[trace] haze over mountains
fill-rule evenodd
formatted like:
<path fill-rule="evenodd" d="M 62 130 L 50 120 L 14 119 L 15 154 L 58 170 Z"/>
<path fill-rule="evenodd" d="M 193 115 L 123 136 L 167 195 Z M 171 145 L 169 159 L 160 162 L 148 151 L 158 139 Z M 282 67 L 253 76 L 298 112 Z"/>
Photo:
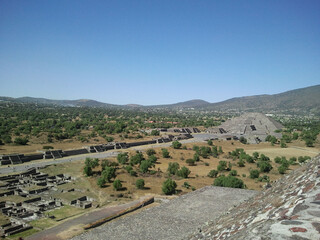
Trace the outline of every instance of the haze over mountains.
<path fill-rule="evenodd" d="M 268 94 L 262 95 L 238 97 L 215 103 L 210 103 L 201 99 L 197 99 L 173 104 L 161 105 L 145 106 L 134 104 L 120 105 L 105 103 L 89 99 L 71 100 L 54 100 L 42 98 L 24 97 L 17 98 L 5 97 L 0 97 L 0 100 L 5 101 L 23 103 L 43 104 L 60 106 L 83 107 L 95 107 L 118 108 L 138 108 L 155 109 L 153 108 L 162 109 L 183 109 L 194 108 L 206 110 L 228 111 L 232 110 L 243 111 L 258 111 L 262 112 L 271 111 L 282 111 L 303 112 L 312 113 L 317 115 L 320 114 L 320 85 L 310 86 L 311 87 L 302 88 L 284 92 L 279 94 L 267 95 Z"/>

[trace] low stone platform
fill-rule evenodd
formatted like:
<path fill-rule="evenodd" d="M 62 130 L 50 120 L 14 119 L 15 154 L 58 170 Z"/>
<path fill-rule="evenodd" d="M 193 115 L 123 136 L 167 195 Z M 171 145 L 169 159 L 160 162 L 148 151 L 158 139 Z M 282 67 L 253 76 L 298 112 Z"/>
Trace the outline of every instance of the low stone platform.
<path fill-rule="evenodd" d="M 218 187 L 208 186 L 187 194 L 153 208 L 146 209 L 141 212 L 106 224 L 84 233 L 72 239 L 78 240 L 113 239 L 117 240 L 122 239 L 157 239 L 184 239 L 207 221 L 217 218 L 229 209 L 251 197 L 257 194 L 256 191 Z"/>

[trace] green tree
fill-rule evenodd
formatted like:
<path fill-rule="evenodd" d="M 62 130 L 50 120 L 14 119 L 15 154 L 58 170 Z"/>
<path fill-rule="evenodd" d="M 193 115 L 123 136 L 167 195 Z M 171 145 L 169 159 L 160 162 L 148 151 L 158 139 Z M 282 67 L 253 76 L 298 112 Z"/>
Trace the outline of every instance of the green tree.
<path fill-rule="evenodd" d="M 245 163 L 241 158 L 237 163 L 239 167 L 245 167 Z"/>
<path fill-rule="evenodd" d="M 89 166 L 85 166 L 84 169 L 84 174 L 87 176 L 92 176 L 93 174 L 92 168 Z"/>
<path fill-rule="evenodd" d="M 106 182 L 105 178 L 102 176 L 100 177 L 99 177 L 97 181 L 97 185 L 101 188 L 103 187 Z"/>
<path fill-rule="evenodd" d="M 159 136 L 160 134 L 161 133 L 157 130 L 152 130 L 151 133 L 152 136 Z"/>
<path fill-rule="evenodd" d="M 285 173 L 287 169 L 284 165 L 280 165 L 278 168 L 278 172 L 281 174 L 285 174 Z"/>
<path fill-rule="evenodd" d="M 118 179 L 116 179 L 113 183 L 113 188 L 117 191 L 121 190 L 122 186 L 122 184 L 120 180 Z"/>
<path fill-rule="evenodd" d="M 99 166 L 99 159 L 97 158 L 94 159 L 90 158 L 86 158 L 85 161 L 85 165 L 91 168 L 94 168 Z"/>
<path fill-rule="evenodd" d="M 212 146 L 213 144 L 213 142 L 210 138 L 207 142 L 209 146 Z"/>
<path fill-rule="evenodd" d="M 155 150 L 151 148 L 152 149 L 148 149 L 146 152 L 148 156 L 151 156 L 156 154 Z"/>
<path fill-rule="evenodd" d="M 141 164 L 142 161 L 145 160 L 142 153 L 141 152 L 137 152 L 135 155 L 130 158 L 130 164 L 132 165 Z"/>
<path fill-rule="evenodd" d="M 218 171 L 216 170 L 211 170 L 208 174 L 207 176 L 211 178 L 213 178 L 217 177 L 218 173 Z"/>
<path fill-rule="evenodd" d="M 220 176 L 214 180 L 214 184 L 212 185 L 217 186 L 225 187 L 236 188 L 245 188 L 244 182 L 240 179 L 236 177 L 232 176 L 226 176 L 228 177 L 221 175 L 223 176 Z"/>
<path fill-rule="evenodd" d="M 265 161 L 260 161 L 258 167 L 260 168 L 260 172 L 270 172 L 273 167 L 272 166 L 269 162 Z"/>
<path fill-rule="evenodd" d="M 117 159 L 119 163 L 123 165 L 127 164 L 127 163 L 129 159 L 128 153 L 126 152 L 122 153 L 120 153 L 117 155 Z"/>
<path fill-rule="evenodd" d="M 150 162 L 147 160 L 143 160 L 140 165 L 140 170 L 142 173 L 146 173 L 150 170 L 149 169 L 151 166 L 152 165 L 151 162 Z"/>
<path fill-rule="evenodd" d="M 255 178 L 259 178 L 259 174 L 260 174 L 259 170 L 253 169 L 255 170 L 250 170 L 250 178 L 255 179 Z"/>
<path fill-rule="evenodd" d="M 106 181 L 111 182 L 111 179 L 116 177 L 116 169 L 112 167 L 106 167 L 105 170 L 102 171 L 102 175 L 105 179 Z"/>
<path fill-rule="evenodd" d="M 176 175 L 180 167 L 178 163 L 176 162 L 170 162 L 168 166 L 167 172 L 170 174 L 175 175 Z"/>
<path fill-rule="evenodd" d="M 164 182 L 163 182 L 162 186 L 162 190 L 164 194 L 169 195 L 175 194 L 176 190 L 177 185 L 175 181 L 169 178 Z"/>
<path fill-rule="evenodd" d="M 189 166 L 195 166 L 196 164 L 195 165 L 195 160 L 193 159 L 187 159 L 186 162 Z"/>
<path fill-rule="evenodd" d="M 179 141 L 173 141 L 172 143 L 172 147 L 175 149 L 180 149 L 182 145 Z"/>
<path fill-rule="evenodd" d="M 217 169 L 219 172 L 222 171 L 226 170 L 227 166 L 227 162 L 225 161 L 219 161 L 219 166 L 218 164 Z"/>
<path fill-rule="evenodd" d="M 144 189 L 145 183 L 144 179 L 137 179 L 136 182 L 136 187 L 139 189 Z"/>
<path fill-rule="evenodd" d="M 253 152 L 253 155 L 252 156 L 254 160 L 258 160 L 259 156 L 259 153 L 257 152 Z"/>
<path fill-rule="evenodd" d="M 231 170 L 229 174 L 231 176 L 237 176 L 237 171 L 235 170 Z"/>
<path fill-rule="evenodd" d="M 299 133 L 298 132 L 294 132 L 292 136 L 293 141 L 294 140 L 297 140 L 299 137 Z"/>
<path fill-rule="evenodd" d="M 200 157 L 198 153 L 194 153 L 193 160 L 198 162 L 199 160 L 200 162 Z"/>
<path fill-rule="evenodd" d="M 164 148 L 160 150 L 162 151 L 162 157 L 165 158 L 170 158 L 170 155 L 168 150 Z"/>
<path fill-rule="evenodd" d="M 188 177 L 191 172 L 187 167 L 183 166 L 180 170 L 177 171 L 177 175 L 183 178 L 188 178 Z"/>

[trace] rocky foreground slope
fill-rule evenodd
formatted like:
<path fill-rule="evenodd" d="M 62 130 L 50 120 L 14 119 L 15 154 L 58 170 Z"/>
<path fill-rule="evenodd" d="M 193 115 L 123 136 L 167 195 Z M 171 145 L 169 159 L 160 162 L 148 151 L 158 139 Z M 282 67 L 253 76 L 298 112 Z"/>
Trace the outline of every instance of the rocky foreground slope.
<path fill-rule="evenodd" d="M 320 154 L 308 163 L 279 180 L 270 188 L 265 191 L 260 193 L 249 200 L 241 204 L 224 214 L 223 216 L 208 223 L 188 238 L 193 240 L 198 239 L 261 239 L 265 240 L 270 239 L 296 239 L 300 240 L 307 239 L 320 239 Z"/>

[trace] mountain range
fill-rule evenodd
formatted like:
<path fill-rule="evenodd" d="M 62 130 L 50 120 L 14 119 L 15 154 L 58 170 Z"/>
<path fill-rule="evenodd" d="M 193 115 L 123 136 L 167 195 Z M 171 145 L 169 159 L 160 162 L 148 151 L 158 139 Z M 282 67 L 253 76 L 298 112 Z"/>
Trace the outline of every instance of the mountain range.
<path fill-rule="evenodd" d="M 133 108 L 158 109 L 189 109 L 191 108 L 204 110 L 223 111 L 247 111 L 270 112 L 275 112 L 312 113 L 316 115 L 320 115 L 320 85 L 317 85 L 293 90 L 277 94 L 269 95 L 266 94 L 262 95 L 239 97 L 233 98 L 220 102 L 212 103 L 199 99 L 164 105 L 145 106 L 134 104 L 120 105 L 105 103 L 89 99 L 69 100 L 54 100 L 42 98 L 24 97 L 17 98 L 5 97 L 0 97 L 0 100 L 8 102 L 42 104 L 59 106 L 82 107 L 94 107 L 117 108 L 125 108 L 129 109 Z"/>

